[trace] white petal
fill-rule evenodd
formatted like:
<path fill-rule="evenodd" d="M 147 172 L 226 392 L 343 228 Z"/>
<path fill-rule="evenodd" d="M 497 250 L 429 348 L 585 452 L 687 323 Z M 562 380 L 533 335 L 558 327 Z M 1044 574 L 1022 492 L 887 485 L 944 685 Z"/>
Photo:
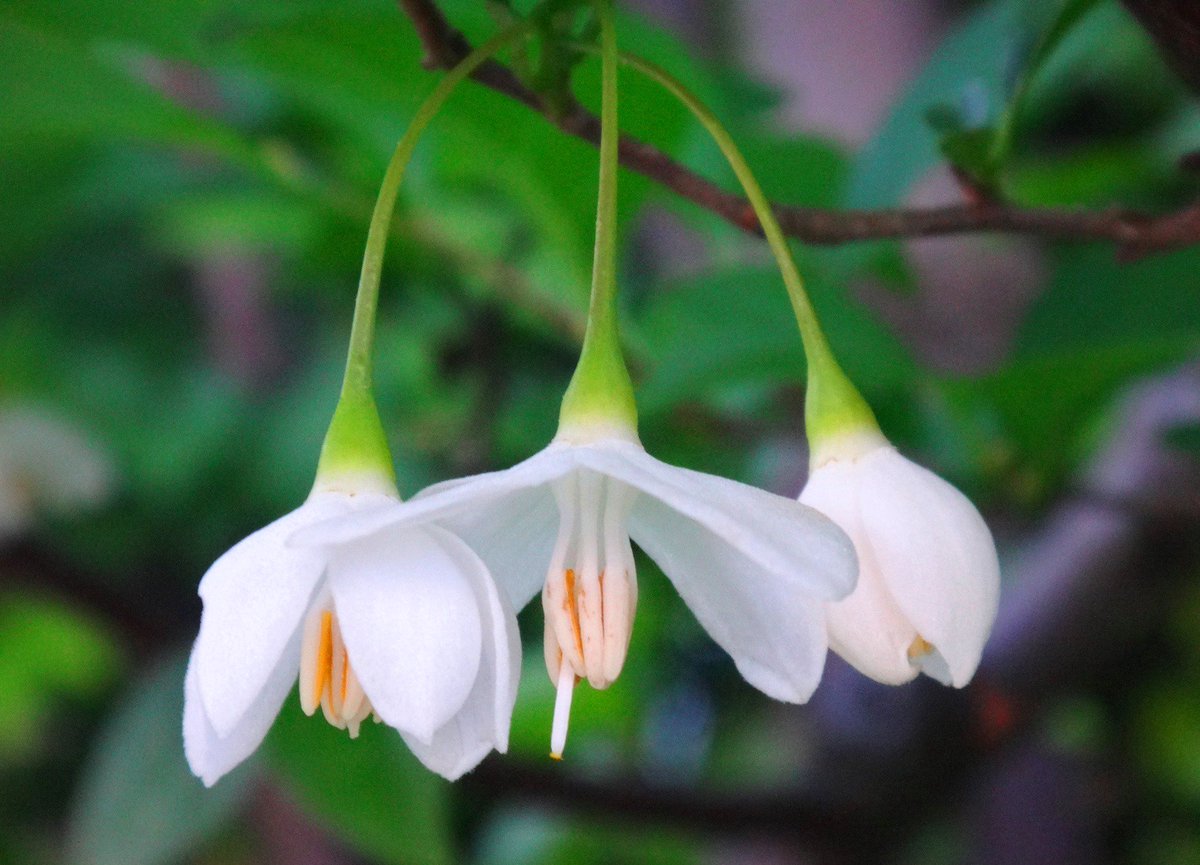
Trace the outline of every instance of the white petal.
<path fill-rule="evenodd" d="M 793 703 L 807 700 L 820 679 L 825 657 L 826 637 L 822 601 L 798 589 L 795 581 L 780 579 L 743 554 L 741 550 L 700 523 L 651 498 L 644 506 L 634 508 L 640 518 L 630 522 L 634 540 L 658 563 L 713 639 L 729 653 L 748 682 L 772 697 Z"/>
<path fill-rule="evenodd" d="M 918 635 L 915 627 L 897 606 L 881 575 L 873 547 L 862 526 L 859 483 L 860 475 L 853 462 L 831 461 L 814 470 L 799 499 L 816 508 L 836 521 L 855 542 L 860 568 L 856 589 L 846 598 L 826 605 L 830 647 L 862 673 L 885 684 L 901 684 L 914 678 L 920 670 L 909 658 L 908 650 Z"/>
<path fill-rule="evenodd" d="M 299 527 L 343 513 L 352 505 L 352 497 L 328 494 L 311 497 L 304 505 L 239 542 L 213 564 L 200 582 L 199 591 L 204 607 L 195 651 L 198 681 L 208 717 L 219 736 L 228 736 L 258 695 L 303 616 L 326 567 L 326 553 L 320 549 L 289 549 L 284 540 Z"/>
<path fill-rule="evenodd" d="M 447 551 L 462 563 L 463 571 L 469 577 L 479 608 L 484 637 L 480 667 L 475 683 L 462 708 L 444 725 L 436 731 L 428 745 L 407 734 L 405 741 L 425 766 L 452 781 L 473 768 L 493 749 L 503 752 L 507 750 L 509 729 L 520 673 L 521 645 L 515 615 L 503 595 L 497 589 L 483 564 L 462 541 L 445 531 L 430 526 L 429 531 L 439 539 Z"/>
<path fill-rule="evenodd" d="M 549 483 L 480 502 L 476 508 L 462 510 L 438 522 L 460 538 L 483 559 L 496 582 L 504 592 L 514 609 L 521 609 L 542 589 L 557 534 L 559 514 Z"/>
<path fill-rule="evenodd" d="M 506 470 L 457 479 L 428 488 L 410 500 L 370 512 L 328 521 L 295 533 L 290 542 L 298 547 L 332 544 L 367 536 L 390 526 L 397 527 L 446 520 L 488 504 L 494 504 L 511 494 L 541 486 L 569 472 L 575 465 L 575 448 L 554 443 L 534 456 Z"/>
<path fill-rule="evenodd" d="M 185 679 L 185 695 L 183 729 L 185 755 L 193 773 L 209 787 L 249 756 L 261 743 L 295 682 L 300 646 L 300 635 L 297 629 L 254 701 L 243 714 L 237 725 L 224 737 L 219 735 L 207 716 L 200 693 L 196 649 L 191 654 Z"/>
<path fill-rule="evenodd" d="M 385 722 L 426 742 L 463 706 L 479 672 L 482 635 L 479 607 L 473 594 L 471 570 L 426 527 L 406 527 L 374 534 L 330 551 L 329 582 L 349 657 L 365 693 L 377 713 Z"/>
<path fill-rule="evenodd" d="M 668 509 L 694 524 L 703 536 L 733 548 L 759 570 L 788 582 L 794 590 L 823 600 L 844 597 L 854 586 L 857 569 L 852 543 L 831 520 L 804 504 L 735 481 L 672 466 L 651 457 L 638 446 L 620 441 L 587 448 L 580 447 L 579 462 L 616 478 L 645 493 L 636 500 L 630 520 L 631 528 L 644 521 L 646 515 Z M 634 536 L 644 548 L 640 538 L 647 536 L 648 528 Z"/>
<path fill-rule="evenodd" d="M 992 535 L 977 510 L 963 494 L 944 480 L 887 448 L 862 458 L 860 489 L 863 526 L 871 541 L 882 574 L 897 605 L 924 638 L 935 646 L 945 664 L 925 665 L 925 671 L 961 688 L 975 671 L 997 610 L 999 587 L 999 565 Z"/>

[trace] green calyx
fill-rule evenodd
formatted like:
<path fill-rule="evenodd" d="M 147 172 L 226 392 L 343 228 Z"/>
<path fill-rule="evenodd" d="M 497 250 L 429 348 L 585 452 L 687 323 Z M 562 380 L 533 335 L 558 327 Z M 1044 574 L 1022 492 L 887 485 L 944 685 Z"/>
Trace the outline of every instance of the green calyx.
<path fill-rule="evenodd" d="M 601 35 L 602 82 L 601 131 L 595 248 L 588 324 L 579 362 L 564 397 L 560 413 L 559 439 L 576 439 L 613 435 L 636 439 L 637 413 L 632 384 L 620 345 L 616 306 L 616 200 L 618 167 L 617 72 L 618 55 L 611 0 L 596 0 L 595 6 Z"/>
<path fill-rule="evenodd" d="M 842 370 L 826 346 L 823 353 L 807 351 L 808 364 L 807 385 L 805 397 L 805 426 L 814 465 L 818 463 L 818 456 L 827 451 L 833 443 L 846 437 L 859 435 L 882 436 L 875 415 L 865 399 Z"/>
<path fill-rule="evenodd" d="M 396 493 L 396 483 L 393 462 L 382 423 L 374 399 L 369 390 L 344 389 L 336 407 L 321 450 L 314 489 L 324 491 L 335 490 L 351 493 L 373 489 L 380 492 Z"/>
<path fill-rule="evenodd" d="M 636 438 L 637 412 L 632 382 L 621 351 L 615 325 L 598 327 L 593 317 L 589 322 L 580 359 L 562 401 L 559 424 L 559 438 L 576 438 L 590 429 L 601 435 L 623 432 L 626 437 Z"/>

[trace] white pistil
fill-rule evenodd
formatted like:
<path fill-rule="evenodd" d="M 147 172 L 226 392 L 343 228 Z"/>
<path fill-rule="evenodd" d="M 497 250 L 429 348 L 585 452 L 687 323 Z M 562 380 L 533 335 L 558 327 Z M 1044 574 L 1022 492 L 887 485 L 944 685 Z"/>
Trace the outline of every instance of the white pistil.
<path fill-rule="evenodd" d="M 557 691 L 552 728 L 550 757 L 556 760 L 561 760 L 566 741 L 573 692 L 576 681 L 576 676 L 569 664 L 562 663 L 559 670 L 557 684 Z"/>

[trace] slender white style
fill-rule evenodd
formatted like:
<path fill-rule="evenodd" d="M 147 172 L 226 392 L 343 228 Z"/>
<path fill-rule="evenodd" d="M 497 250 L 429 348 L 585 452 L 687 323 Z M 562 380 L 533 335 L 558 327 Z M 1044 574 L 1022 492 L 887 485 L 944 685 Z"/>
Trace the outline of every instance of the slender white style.
<path fill-rule="evenodd" d="M 923 672 L 945 684 L 961 687 L 974 675 L 996 614 L 999 590 L 999 566 L 993 538 L 978 511 L 961 492 L 933 473 L 900 455 L 881 434 L 874 430 L 838 436 L 825 441 L 814 451 L 813 470 L 799 499 L 833 518 L 853 540 L 860 565 L 859 583 L 849 598 L 826 605 L 830 647 L 863 673 L 885 684 L 901 684 Z"/>
<path fill-rule="evenodd" d="M 319 707 L 328 722 L 356 737 L 360 724 L 371 714 L 398 730 L 425 766 L 452 780 L 475 766 L 492 748 L 505 751 L 520 662 L 520 645 L 514 613 L 480 559 L 456 536 L 432 524 L 385 533 L 361 531 L 350 542 L 294 547 L 287 540 L 301 529 L 338 516 L 352 525 L 384 506 L 404 510 L 388 480 L 355 478 L 341 483 L 322 483 L 302 506 L 243 540 L 218 559 L 200 582 L 203 616 L 185 682 L 184 741 L 189 765 L 210 786 L 257 748 L 298 678 L 301 707 L 311 716 Z"/>
<path fill-rule="evenodd" d="M 519 610 L 542 588 L 546 619 L 545 642 L 547 669 L 560 690 L 552 734 L 552 756 L 562 756 L 572 689 L 578 677 L 597 687 L 606 687 L 619 674 L 630 639 L 637 592 L 631 538 L 656 561 L 714 640 L 732 656 L 741 674 L 753 685 L 775 699 L 803 703 L 819 682 L 826 649 L 823 603 L 846 595 L 854 586 L 856 567 L 851 541 L 829 519 L 796 501 L 729 480 L 665 464 L 647 454 L 633 433 L 617 426 L 571 427 L 540 453 L 507 470 L 451 481 L 431 487 L 400 508 L 381 506 L 372 513 L 334 519 L 297 533 L 296 543 L 342 544 L 371 532 L 436 521 L 464 539 L 483 559 Z"/>
<path fill-rule="evenodd" d="M 41 407 L 27 404 L 8 404 L 0 407 L 0 541 L 24 531 L 42 510 L 64 513 L 97 505 L 110 494 L 115 485 L 115 471 L 110 460 L 100 447 L 69 421 Z"/>

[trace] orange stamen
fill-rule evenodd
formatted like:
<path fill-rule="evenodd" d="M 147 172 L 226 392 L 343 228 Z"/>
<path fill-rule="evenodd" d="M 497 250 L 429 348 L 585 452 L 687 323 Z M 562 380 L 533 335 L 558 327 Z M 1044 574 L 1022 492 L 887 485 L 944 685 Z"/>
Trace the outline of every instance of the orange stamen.
<path fill-rule="evenodd" d="M 583 652 L 581 631 L 578 614 L 575 584 L 576 577 L 573 569 L 567 568 L 565 572 L 566 591 L 564 601 L 564 609 L 570 620 L 577 650 L 581 656 Z"/>
<path fill-rule="evenodd" d="M 314 702 L 318 702 L 331 678 L 333 647 L 332 632 L 332 612 L 327 611 L 322 614 L 320 642 L 318 651 L 316 675 L 314 694 Z"/>

